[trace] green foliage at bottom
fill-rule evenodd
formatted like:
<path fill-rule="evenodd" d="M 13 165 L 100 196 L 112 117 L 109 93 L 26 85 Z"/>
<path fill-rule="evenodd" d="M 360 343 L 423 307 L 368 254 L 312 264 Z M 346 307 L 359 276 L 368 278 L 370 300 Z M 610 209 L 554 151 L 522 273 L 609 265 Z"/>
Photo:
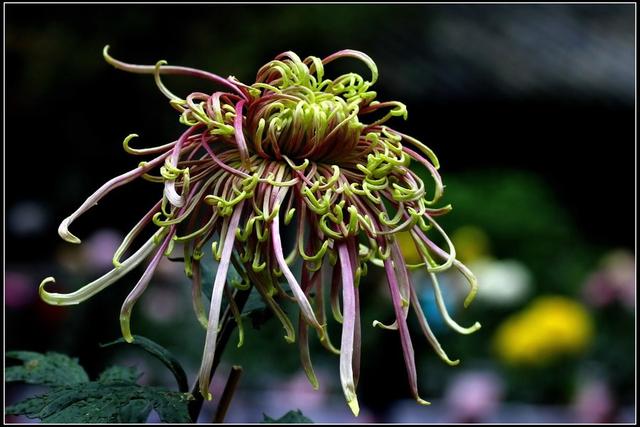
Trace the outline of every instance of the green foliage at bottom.
<path fill-rule="evenodd" d="M 306 423 L 313 423 L 313 421 L 308 418 L 299 410 L 291 410 L 281 417 L 277 419 L 272 418 L 265 414 L 263 414 L 264 418 L 262 423 L 291 423 L 295 424 Z"/>
<path fill-rule="evenodd" d="M 151 411 L 156 410 L 162 422 L 175 423 L 186 423 L 191 422 L 188 412 L 188 401 L 194 398 L 189 394 L 171 391 L 162 388 L 142 386 L 136 383 L 141 374 L 133 368 L 117 366 L 111 367 L 102 372 L 97 381 L 89 381 L 87 377 L 78 381 L 79 375 L 75 375 L 73 383 L 51 380 L 52 375 L 43 375 L 41 370 L 36 370 L 32 368 L 36 363 L 40 366 L 50 366 L 54 363 L 59 364 L 62 359 L 75 372 L 84 372 L 81 366 L 74 360 L 62 355 L 54 353 L 43 354 L 27 352 L 19 352 L 20 358 L 25 362 L 23 366 L 12 367 L 15 373 L 7 381 L 23 381 L 35 384 L 45 384 L 50 386 L 49 393 L 24 400 L 6 409 L 6 415 L 24 415 L 30 418 L 36 418 L 46 423 L 138 423 L 146 421 Z"/>

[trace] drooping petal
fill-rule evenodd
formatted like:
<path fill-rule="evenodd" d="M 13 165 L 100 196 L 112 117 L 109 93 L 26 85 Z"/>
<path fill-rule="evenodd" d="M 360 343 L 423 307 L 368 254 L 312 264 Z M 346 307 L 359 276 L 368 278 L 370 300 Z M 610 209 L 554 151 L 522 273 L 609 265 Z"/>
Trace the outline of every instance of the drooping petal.
<path fill-rule="evenodd" d="M 398 280 L 398 284 L 401 297 L 402 307 L 405 319 L 407 318 L 410 302 L 410 288 L 411 290 L 409 275 L 404 258 L 402 254 L 396 238 L 393 236 L 390 243 L 391 249 L 391 260 L 393 261 L 393 265 Z"/>
<path fill-rule="evenodd" d="M 238 328 L 238 342 L 237 347 L 239 348 L 243 345 L 244 339 L 244 329 L 241 314 L 232 293 L 229 288 L 225 283 L 224 289 L 224 295 L 227 299 L 233 317 L 235 321 Z"/>
<path fill-rule="evenodd" d="M 113 269 L 101 277 L 77 290 L 68 294 L 54 293 L 47 292 L 44 288 L 48 283 L 55 282 L 53 277 L 44 278 L 39 287 L 39 294 L 42 300 L 53 305 L 73 305 L 78 304 L 90 298 L 118 280 L 145 260 L 147 256 L 153 252 L 155 245 L 155 240 L 162 232 L 158 232 L 131 256 L 121 263 L 120 267 Z"/>
<path fill-rule="evenodd" d="M 359 406 L 355 389 L 355 384 L 353 370 L 353 354 L 354 336 L 356 316 L 356 307 L 355 290 L 353 280 L 353 272 L 351 269 L 351 265 L 347 243 L 342 242 L 337 243 L 342 275 L 343 304 L 344 312 L 340 353 L 340 375 L 343 391 L 348 404 L 355 416 L 359 415 Z"/>
<path fill-rule="evenodd" d="M 309 302 L 293 274 L 286 263 L 282 249 L 279 225 L 279 216 L 276 214 L 271 224 L 271 234 L 273 250 L 275 256 L 278 264 L 281 270 L 288 282 L 290 287 L 307 322 L 320 331 L 322 331 L 322 327 L 318 322 L 311 306 Z"/>
<path fill-rule="evenodd" d="M 320 338 L 320 341 L 324 348 L 337 355 L 339 354 L 339 350 L 332 344 L 329 334 L 325 306 L 325 300 L 324 289 L 322 281 L 322 269 L 319 269 L 316 273 L 315 283 L 316 291 L 315 304 L 316 302 L 316 313 L 317 313 L 319 322 L 323 325 L 323 334 Z"/>
<path fill-rule="evenodd" d="M 200 261 L 198 260 L 193 263 L 193 277 L 192 296 L 192 300 L 194 311 L 199 322 L 202 326 L 206 329 L 208 325 L 208 320 L 204 308 L 202 301 L 202 278 L 201 274 Z"/>
<path fill-rule="evenodd" d="M 430 327 L 423 311 L 415 289 L 412 286 L 411 295 L 412 306 L 416 314 L 420 326 L 428 341 L 441 359 L 451 366 L 459 365 L 459 359 L 453 360 L 449 358 L 432 331 Z"/>
<path fill-rule="evenodd" d="M 402 306 L 401 297 L 391 259 L 386 259 L 384 263 L 386 274 L 400 335 L 402 348 L 410 386 L 415 399 L 418 403 L 428 405 L 430 403 L 420 398 L 418 393 L 417 384 L 417 375 L 415 363 L 414 351 L 403 310 Z"/>
<path fill-rule="evenodd" d="M 147 268 L 135 286 L 125 300 L 121 308 L 120 319 L 121 331 L 125 340 L 130 343 L 134 340 L 130 330 L 130 318 L 133 307 L 148 285 L 164 253 L 172 239 L 175 228 L 175 226 L 171 226 L 169 231 L 163 242 L 157 250 L 156 253 L 147 267 Z"/>
<path fill-rule="evenodd" d="M 298 342 L 302 365 L 306 375 L 314 390 L 318 390 L 319 384 L 311 360 L 309 351 L 308 332 L 308 325 L 305 321 L 301 312 L 300 311 L 298 322 L 298 335 L 299 337 Z"/>
<path fill-rule="evenodd" d="M 303 317 L 300 311 L 298 322 L 299 348 L 301 359 L 301 363 L 310 382 L 315 391 L 319 386 L 317 378 L 312 363 L 309 350 L 308 333 L 308 326 Z M 309 271 L 305 268 L 303 263 L 302 274 L 302 288 L 304 293 L 307 295 L 312 287 L 313 283 L 310 277 Z"/>
<path fill-rule="evenodd" d="M 336 321 L 343 324 L 343 316 L 340 307 L 340 303 L 339 299 L 340 293 L 341 267 L 338 262 L 333 269 L 332 274 L 331 286 L 330 291 L 330 303 L 333 316 Z"/>
<path fill-rule="evenodd" d="M 281 323 L 286 333 L 284 337 L 285 341 L 289 343 L 295 342 L 295 332 L 292 323 L 279 305 L 275 301 L 264 285 L 265 280 L 263 278 L 266 272 L 256 273 L 249 264 L 248 268 L 243 269 L 240 260 L 239 262 L 235 256 L 231 259 L 236 270 L 245 276 L 245 280 L 250 281 L 254 286 L 272 312 Z"/>
<path fill-rule="evenodd" d="M 158 201 L 154 206 L 130 231 L 125 237 L 120 245 L 114 253 L 112 260 L 114 267 L 118 268 L 121 266 L 120 259 L 127 250 L 132 242 L 136 238 L 143 228 L 151 222 L 151 220 L 155 214 L 160 208 L 161 204 L 161 201 Z"/>
<path fill-rule="evenodd" d="M 350 258 L 351 270 L 355 273 L 354 282 L 355 316 L 354 327 L 353 356 L 353 373 L 355 386 L 357 387 L 359 381 L 361 356 L 361 322 L 360 315 L 359 278 L 360 270 L 356 246 L 356 238 L 350 238 L 347 240 Z"/>
<path fill-rule="evenodd" d="M 352 359 L 353 367 L 353 371 L 355 387 L 357 387 L 359 380 L 360 375 L 361 355 L 361 328 L 360 307 L 359 286 L 354 286 L 355 312 L 354 328 L 353 351 L 353 355 Z"/>
<path fill-rule="evenodd" d="M 202 362 L 198 376 L 200 389 L 200 393 L 208 400 L 213 399 L 209 391 L 210 375 L 215 355 L 223 291 L 225 285 L 234 243 L 236 238 L 236 232 L 242 212 L 243 200 L 236 208 L 231 217 L 224 240 L 222 255 L 218 267 L 215 278 L 212 292 L 208 326 Z"/>

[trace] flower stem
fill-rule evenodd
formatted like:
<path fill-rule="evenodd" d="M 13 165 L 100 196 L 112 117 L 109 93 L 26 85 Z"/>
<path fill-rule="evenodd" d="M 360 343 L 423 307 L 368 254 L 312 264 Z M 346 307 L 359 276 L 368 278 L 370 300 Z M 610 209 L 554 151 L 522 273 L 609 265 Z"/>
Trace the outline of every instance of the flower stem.
<path fill-rule="evenodd" d="M 215 415 L 213 421 L 215 423 L 223 423 L 225 417 L 238 384 L 243 371 L 241 366 L 235 365 L 232 368 L 224 390 L 222 395 Z"/>

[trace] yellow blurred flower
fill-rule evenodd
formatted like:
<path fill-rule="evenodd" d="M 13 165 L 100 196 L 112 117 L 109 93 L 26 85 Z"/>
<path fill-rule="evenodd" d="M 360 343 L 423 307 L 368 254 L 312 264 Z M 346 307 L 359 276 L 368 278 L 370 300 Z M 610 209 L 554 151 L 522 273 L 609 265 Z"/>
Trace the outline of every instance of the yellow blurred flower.
<path fill-rule="evenodd" d="M 494 340 L 494 348 L 500 359 L 509 364 L 542 364 L 558 356 L 565 355 L 578 354 L 585 350 L 591 341 L 593 333 L 593 327 L 592 320 L 587 310 L 577 301 L 561 296 L 544 296 L 538 298 L 526 309 L 509 317 L 498 327 Z"/>
<path fill-rule="evenodd" d="M 469 225 L 458 228 L 451 236 L 458 258 L 463 262 L 468 263 L 488 257 L 490 254 L 490 247 L 489 238 L 483 229 Z"/>
<path fill-rule="evenodd" d="M 409 231 L 405 231 L 396 233 L 396 239 L 398 243 L 403 256 L 407 264 L 411 265 L 414 264 L 418 264 L 422 262 L 422 259 L 416 247 L 413 239 Z"/>

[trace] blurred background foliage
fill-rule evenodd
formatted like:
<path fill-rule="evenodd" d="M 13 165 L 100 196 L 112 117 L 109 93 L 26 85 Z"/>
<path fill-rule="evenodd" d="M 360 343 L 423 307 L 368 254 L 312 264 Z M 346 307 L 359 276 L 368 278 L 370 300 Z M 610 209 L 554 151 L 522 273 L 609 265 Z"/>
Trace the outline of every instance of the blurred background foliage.
<path fill-rule="evenodd" d="M 635 113 L 635 9 L 632 4 L 550 5 L 29 5 L 5 5 L 5 193 L 5 347 L 12 350 L 59 351 L 78 357 L 93 377 L 109 362 L 133 363 L 146 373 L 142 381 L 171 386 L 172 380 L 157 363 L 135 352 L 97 347 L 119 336 L 117 317 L 120 304 L 135 282 L 134 273 L 86 303 L 70 308 L 49 307 L 37 300 L 37 285 L 43 277 L 54 275 L 62 289 L 75 289 L 108 269 L 112 253 L 125 233 L 158 197 L 158 189 L 147 183 L 134 183 L 114 193 L 75 225 L 83 246 L 67 245 L 57 237 L 56 226 L 105 180 L 137 164 L 120 148 L 123 137 L 134 132 L 154 146 L 176 136 L 182 126 L 151 78 L 116 71 L 102 60 L 101 49 L 109 43 L 116 58 L 149 65 L 161 59 L 250 82 L 258 68 L 283 50 L 322 57 L 345 47 L 364 51 L 376 61 L 380 71 L 378 98 L 406 102 L 410 118 L 390 125 L 423 141 L 437 153 L 446 187 L 443 204 L 451 203 L 455 209 L 440 221 L 453 238 L 460 256 L 480 278 L 479 298 L 466 311 L 461 308 L 462 286 L 457 277 L 442 277 L 451 312 L 464 324 L 480 321 L 484 327 L 472 336 L 457 336 L 440 323 L 425 275 L 415 272 L 424 309 L 449 356 L 463 360 L 455 369 L 438 360 L 412 322 L 422 396 L 435 403 L 426 409 L 410 401 L 398 335 L 370 327 L 373 320 L 389 321 L 393 312 L 378 271 L 373 267 L 362 285 L 363 362 L 359 392 L 364 410 L 358 421 L 415 422 L 485 421 L 505 422 L 631 421 L 635 416 Z M 297 406 L 314 421 L 353 421 L 341 397 L 337 360 L 312 340 L 312 354 L 322 388 L 314 392 L 303 376 L 295 346 L 285 344 L 278 323 L 268 321 L 257 330 L 247 327 L 244 347 L 228 346 L 213 386 L 221 388 L 232 364 L 241 364 L 246 372 L 227 420 L 242 422 L 260 421 L 263 411 L 276 418 Z M 204 334 L 192 315 L 189 286 L 178 263 L 165 262 L 134 314 L 133 328 L 173 350 L 193 375 L 199 364 Z M 215 88 L 201 82 L 167 77 L 166 82 L 177 93 Z M 329 75 L 362 65 L 345 61 L 328 67 Z M 8 401 L 21 397 L 28 389 L 10 386 Z"/>

